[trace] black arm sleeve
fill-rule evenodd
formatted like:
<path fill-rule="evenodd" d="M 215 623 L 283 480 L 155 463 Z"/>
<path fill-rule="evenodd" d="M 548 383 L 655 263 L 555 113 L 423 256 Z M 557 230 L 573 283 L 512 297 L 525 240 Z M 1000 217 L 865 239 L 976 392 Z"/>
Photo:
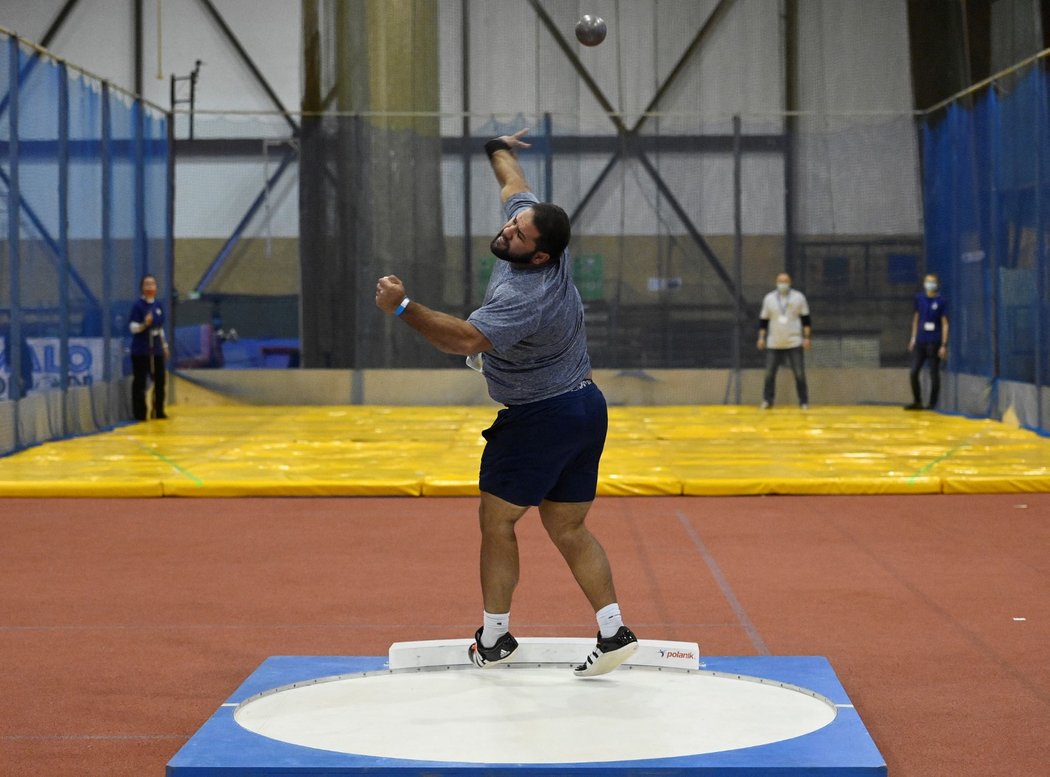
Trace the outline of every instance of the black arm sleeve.
<path fill-rule="evenodd" d="M 760 319 L 759 324 L 759 333 L 765 334 L 768 330 L 769 323 L 767 319 Z"/>
<path fill-rule="evenodd" d="M 800 317 L 803 326 L 811 327 L 811 315 L 805 315 Z"/>

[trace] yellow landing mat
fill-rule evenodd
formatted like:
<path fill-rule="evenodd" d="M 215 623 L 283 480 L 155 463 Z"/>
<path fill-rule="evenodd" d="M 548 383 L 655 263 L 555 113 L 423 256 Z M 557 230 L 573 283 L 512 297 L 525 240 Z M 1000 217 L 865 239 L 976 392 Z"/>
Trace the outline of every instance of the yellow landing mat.
<path fill-rule="evenodd" d="M 0 460 L 0 497 L 283 496 L 457 496 L 477 494 L 477 469 L 484 442 L 480 432 L 492 422 L 496 407 L 404 407 L 382 406 L 308 407 L 176 407 L 166 420 L 127 425 L 105 433 L 40 445 Z M 611 407 L 609 436 L 600 474 L 599 495 L 910 494 L 931 493 L 993 493 L 1050 491 L 1050 439 L 997 422 L 880 406 L 838 406 L 764 411 L 742 406 Z"/>

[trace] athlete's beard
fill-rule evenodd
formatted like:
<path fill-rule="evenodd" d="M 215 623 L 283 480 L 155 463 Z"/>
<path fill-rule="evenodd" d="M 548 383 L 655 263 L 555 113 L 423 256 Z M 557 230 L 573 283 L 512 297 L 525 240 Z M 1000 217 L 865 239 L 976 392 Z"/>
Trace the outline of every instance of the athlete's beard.
<path fill-rule="evenodd" d="M 523 255 L 512 255 L 509 249 L 509 243 L 502 238 L 502 230 L 493 240 L 490 245 L 490 250 L 493 255 L 502 260 L 517 264 L 529 264 L 536 253 L 536 251 Z"/>

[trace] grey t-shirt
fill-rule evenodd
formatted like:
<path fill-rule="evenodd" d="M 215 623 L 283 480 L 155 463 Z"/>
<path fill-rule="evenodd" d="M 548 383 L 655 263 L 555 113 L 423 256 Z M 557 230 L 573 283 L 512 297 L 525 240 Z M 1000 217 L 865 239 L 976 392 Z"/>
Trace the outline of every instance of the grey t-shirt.
<path fill-rule="evenodd" d="M 556 396 L 572 389 L 590 373 L 591 366 L 587 351 L 582 300 L 572 280 L 570 255 L 567 249 L 557 262 L 549 262 L 541 267 L 521 266 L 501 260 L 496 262 L 481 307 L 467 318 L 494 346 L 485 353 L 483 371 L 491 398 L 505 405 L 520 405 Z M 529 192 L 512 195 L 504 204 L 508 219 L 539 201 Z"/>
<path fill-rule="evenodd" d="M 769 322 L 768 328 L 767 347 L 775 350 L 803 347 L 803 330 L 802 317 L 810 315 L 807 298 L 802 293 L 794 289 L 789 289 L 787 296 L 781 295 L 777 289 L 765 295 L 760 315 L 761 319 Z"/>

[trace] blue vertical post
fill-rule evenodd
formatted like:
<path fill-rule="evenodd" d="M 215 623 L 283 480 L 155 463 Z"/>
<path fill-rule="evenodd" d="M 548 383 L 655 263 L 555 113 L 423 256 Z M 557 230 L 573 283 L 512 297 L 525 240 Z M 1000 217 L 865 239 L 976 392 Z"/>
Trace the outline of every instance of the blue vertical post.
<path fill-rule="evenodd" d="M 134 258 L 136 274 L 136 288 L 141 277 L 149 271 L 145 234 L 145 193 L 144 126 L 143 106 L 140 97 L 132 103 L 134 142 L 134 226 Z"/>
<path fill-rule="evenodd" d="M 114 271 L 112 233 L 112 128 L 109 83 L 103 81 L 101 95 L 100 159 L 101 171 L 101 222 L 100 229 L 101 245 L 102 323 L 103 351 L 103 382 L 108 385 L 112 378 L 112 329 L 113 289 L 112 277 Z"/>
<path fill-rule="evenodd" d="M 9 97 L 8 108 L 10 161 L 9 166 L 8 213 L 8 235 L 10 262 L 10 278 L 11 316 L 7 346 L 10 372 L 9 399 L 16 400 L 14 408 L 13 441 L 15 450 L 21 449 L 20 420 L 20 403 L 16 401 L 22 398 L 21 376 L 23 372 L 22 357 L 21 293 L 20 228 L 18 215 L 20 211 L 20 190 L 19 167 L 20 146 L 19 129 L 20 97 L 20 78 L 19 74 L 20 54 L 18 40 L 11 36 L 8 40 L 9 46 Z"/>
<path fill-rule="evenodd" d="M 165 195 L 166 199 L 164 244 L 167 275 L 164 292 L 166 296 L 168 315 L 165 319 L 172 361 L 166 366 L 170 371 L 175 365 L 176 348 L 175 331 L 176 322 L 175 285 L 174 231 L 175 211 L 175 151 L 174 114 L 169 112 L 165 118 L 164 128 L 166 143 L 165 172 Z M 169 395 L 172 401 L 176 399 L 174 392 L 175 387 L 169 382 Z"/>
<path fill-rule="evenodd" d="M 958 193 L 959 166 L 961 162 L 957 157 L 956 151 L 960 108 L 956 102 L 947 107 L 947 115 L 943 125 L 937 128 L 938 144 L 942 149 L 946 141 L 949 148 L 942 151 L 944 162 L 947 166 L 947 176 L 949 180 L 947 190 L 949 212 L 947 216 L 947 227 L 942 247 L 947 255 L 939 259 L 949 274 L 947 284 L 956 299 L 962 299 L 963 295 L 959 280 L 962 276 L 958 269 L 960 262 L 958 240 L 958 212 L 960 195 Z M 958 352 L 964 328 L 970 325 L 963 314 L 957 309 L 950 320 L 950 327 L 956 330 L 949 335 L 957 341 L 953 348 Z M 953 373 L 951 383 L 956 404 L 956 410 L 960 410 L 959 403 L 959 379 L 957 364 L 958 360 L 948 359 L 946 366 L 946 373 Z M 941 284 L 945 286 L 945 278 L 941 277 Z M 936 203 L 934 207 L 944 207 Z M 917 280 L 922 283 L 921 275 Z"/>
<path fill-rule="evenodd" d="M 59 386 L 61 393 L 61 432 L 63 436 L 69 435 L 67 399 L 68 395 L 70 358 L 69 354 L 70 320 L 70 263 L 68 226 L 69 222 L 69 166 L 70 162 L 69 147 L 69 83 L 66 62 L 59 62 L 57 72 L 58 82 L 58 137 L 57 170 L 58 176 L 59 260 L 58 265 L 59 279 Z"/>
<path fill-rule="evenodd" d="M 1047 347 L 1046 327 L 1050 325 L 1050 321 L 1046 321 L 1048 291 L 1046 283 L 1048 255 L 1046 245 L 1046 223 L 1044 217 L 1045 202 L 1043 196 L 1045 168 L 1043 158 L 1048 148 L 1046 133 L 1048 129 L 1047 110 L 1047 81 L 1045 73 L 1037 63 L 1030 77 L 1034 82 L 1033 92 L 1036 100 L 1036 119 L 1035 178 L 1035 202 L 1036 269 L 1035 338 L 1034 390 L 1036 401 L 1036 426 L 1041 430 L 1045 429 L 1043 411 L 1043 378 L 1046 365 Z"/>
<path fill-rule="evenodd" d="M 999 280 L 1000 268 L 1008 254 L 1000 232 L 999 183 L 1002 165 L 1001 148 L 1000 128 L 1002 107 L 998 99 L 998 89 L 990 88 L 986 93 L 983 103 L 986 107 L 988 165 L 987 224 L 982 233 L 982 238 L 987 237 L 987 259 L 984 280 L 991 302 L 991 310 L 987 322 L 992 346 L 991 359 L 991 389 L 986 415 L 995 418 L 999 415 L 1002 356 L 1003 317 L 1002 290 Z M 977 112 L 982 104 L 982 100 L 977 100 L 975 105 L 972 132 L 977 133 Z M 975 148 L 980 138 L 975 138 L 974 142 Z M 974 182 L 975 189 L 979 179 Z"/>

